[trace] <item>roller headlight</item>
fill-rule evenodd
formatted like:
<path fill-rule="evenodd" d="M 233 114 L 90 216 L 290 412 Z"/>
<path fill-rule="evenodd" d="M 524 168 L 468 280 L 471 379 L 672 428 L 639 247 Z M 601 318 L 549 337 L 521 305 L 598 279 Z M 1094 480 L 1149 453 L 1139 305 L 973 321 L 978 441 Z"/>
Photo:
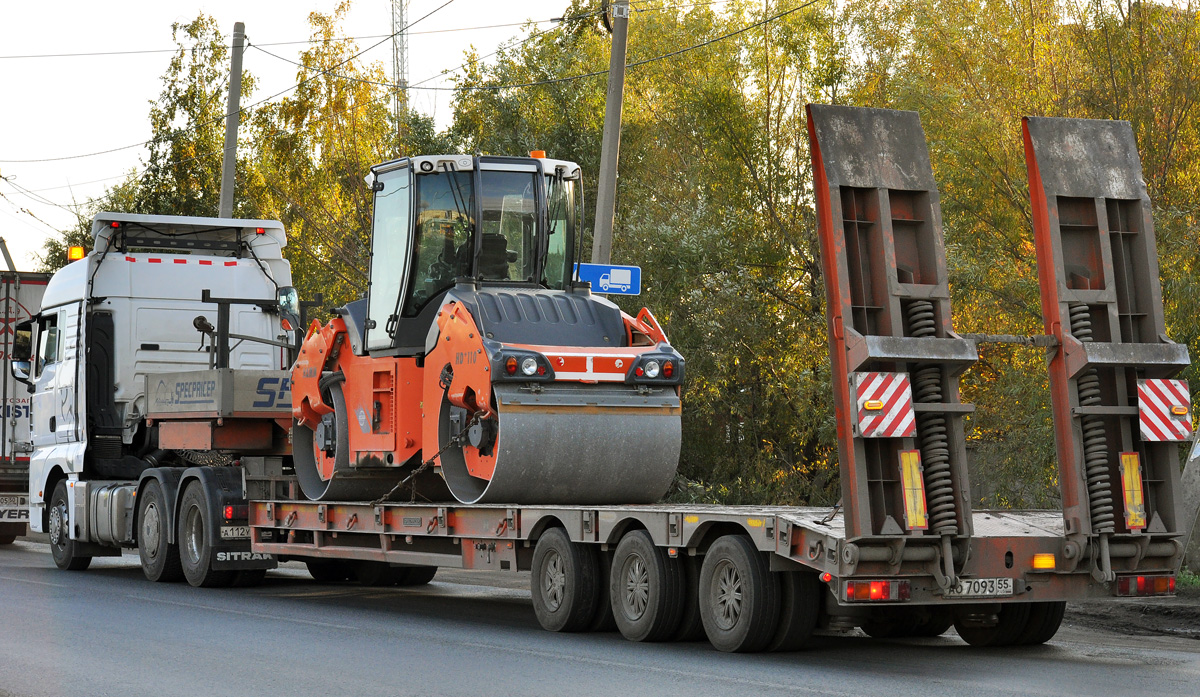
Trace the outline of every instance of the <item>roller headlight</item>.
<path fill-rule="evenodd" d="M 654 379 L 658 377 L 660 373 L 660 365 L 658 361 L 654 360 L 649 360 L 643 365 L 644 374 L 647 378 Z"/>
<path fill-rule="evenodd" d="M 534 357 L 530 356 L 524 358 L 521 362 L 520 368 L 522 373 L 527 376 L 532 376 L 538 373 L 538 365 L 537 361 Z"/>

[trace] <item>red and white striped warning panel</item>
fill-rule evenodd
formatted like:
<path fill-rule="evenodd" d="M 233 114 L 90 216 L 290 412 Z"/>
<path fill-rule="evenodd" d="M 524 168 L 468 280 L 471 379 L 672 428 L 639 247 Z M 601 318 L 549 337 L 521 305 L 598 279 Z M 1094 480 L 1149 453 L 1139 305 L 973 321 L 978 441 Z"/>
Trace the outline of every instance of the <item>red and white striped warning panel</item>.
<path fill-rule="evenodd" d="M 851 381 L 856 400 L 857 416 L 856 424 L 857 436 L 865 438 L 897 438 L 914 437 L 916 430 L 911 385 L 907 373 L 858 372 L 852 374 Z"/>
<path fill-rule="evenodd" d="M 1190 396 L 1187 381 L 1170 379 L 1146 379 L 1138 381 L 1138 389 L 1141 437 L 1145 441 L 1161 442 L 1166 441 L 1183 441 L 1190 437 L 1192 430 L 1190 415 Z"/>

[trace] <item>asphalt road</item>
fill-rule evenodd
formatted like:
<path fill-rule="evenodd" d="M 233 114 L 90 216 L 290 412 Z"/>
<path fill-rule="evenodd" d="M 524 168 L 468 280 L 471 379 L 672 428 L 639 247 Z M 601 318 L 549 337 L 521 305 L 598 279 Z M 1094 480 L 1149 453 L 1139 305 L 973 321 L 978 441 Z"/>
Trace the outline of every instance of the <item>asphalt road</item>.
<path fill-rule="evenodd" d="M 1048 646 L 1020 649 L 973 649 L 953 636 L 917 641 L 878 641 L 859 636 L 821 636 L 808 651 L 793 654 L 725 655 L 705 644 L 633 644 L 615 633 L 563 635 L 545 632 L 537 625 L 526 588 L 529 576 L 448 572 L 421 589 L 366 589 L 351 585 L 316 585 L 297 563 L 271 573 L 260 588 L 205 590 L 182 584 L 151 584 L 143 578 L 135 556 L 96 560 L 87 573 L 57 571 L 44 544 L 21 541 L 0 551 L 0 697 L 85 696 L 354 695 L 558 695 L 884 695 L 1134 695 L 1138 697 L 1200 694 L 1200 640 L 1170 637 L 1135 637 L 1067 626 Z"/>

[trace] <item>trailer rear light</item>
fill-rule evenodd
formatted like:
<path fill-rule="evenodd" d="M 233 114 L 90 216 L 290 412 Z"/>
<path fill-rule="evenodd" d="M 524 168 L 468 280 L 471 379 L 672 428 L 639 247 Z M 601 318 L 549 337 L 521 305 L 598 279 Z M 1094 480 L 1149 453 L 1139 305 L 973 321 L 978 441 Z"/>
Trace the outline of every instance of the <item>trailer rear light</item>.
<path fill-rule="evenodd" d="M 223 507 L 223 517 L 225 521 L 233 520 L 248 519 L 249 508 L 248 505 L 227 505 Z"/>
<path fill-rule="evenodd" d="M 863 408 L 869 411 L 875 411 L 882 410 L 884 405 L 883 401 L 879 400 L 869 400 L 864 403 Z"/>
<path fill-rule="evenodd" d="M 1137 576 L 1118 576 L 1117 581 L 1117 595 L 1129 597 L 1171 595 L 1175 595 L 1175 575 L 1139 575 Z"/>
<path fill-rule="evenodd" d="M 1188 408 L 1185 406 L 1178 406 L 1178 405 L 1171 408 L 1172 414 L 1179 416 L 1183 416 L 1188 414 Z"/>
<path fill-rule="evenodd" d="M 1038 553 L 1033 556 L 1032 563 L 1032 567 L 1036 570 L 1054 570 L 1056 567 L 1056 559 L 1054 554 L 1050 553 Z"/>
<path fill-rule="evenodd" d="M 906 580 L 889 581 L 885 580 L 857 580 L 853 581 L 846 581 L 844 585 L 844 600 L 848 602 L 882 602 L 905 601 L 910 599 L 910 582 Z"/>
<path fill-rule="evenodd" d="M 833 578 L 832 574 L 828 572 L 823 572 L 819 577 L 822 582 L 827 583 L 832 582 Z"/>

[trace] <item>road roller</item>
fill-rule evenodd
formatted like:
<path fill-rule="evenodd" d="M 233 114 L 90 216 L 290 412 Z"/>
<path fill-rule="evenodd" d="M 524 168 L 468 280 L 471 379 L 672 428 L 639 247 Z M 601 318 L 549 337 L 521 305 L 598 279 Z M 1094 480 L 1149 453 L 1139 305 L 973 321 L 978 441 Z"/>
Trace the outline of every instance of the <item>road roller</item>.
<path fill-rule="evenodd" d="M 681 440 L 680 392 L 686 364 L 648 308 L 633 317 L 580 281 L 576 270 L 581 238 L 582 187 L 580 166 L 535 152 L 529 158 L 456 155 L 407 157 L 373 167 L 366 179 L 374 193 L 370 280 L 367 296 L 334 310 L 330 321 L 309 326 L 293 368 L 293 459 L 301 490 L 311 501 L 438 500 L 478 503 L 598 504 L 655 502 L 668 490 L 678 463 Z"/>

